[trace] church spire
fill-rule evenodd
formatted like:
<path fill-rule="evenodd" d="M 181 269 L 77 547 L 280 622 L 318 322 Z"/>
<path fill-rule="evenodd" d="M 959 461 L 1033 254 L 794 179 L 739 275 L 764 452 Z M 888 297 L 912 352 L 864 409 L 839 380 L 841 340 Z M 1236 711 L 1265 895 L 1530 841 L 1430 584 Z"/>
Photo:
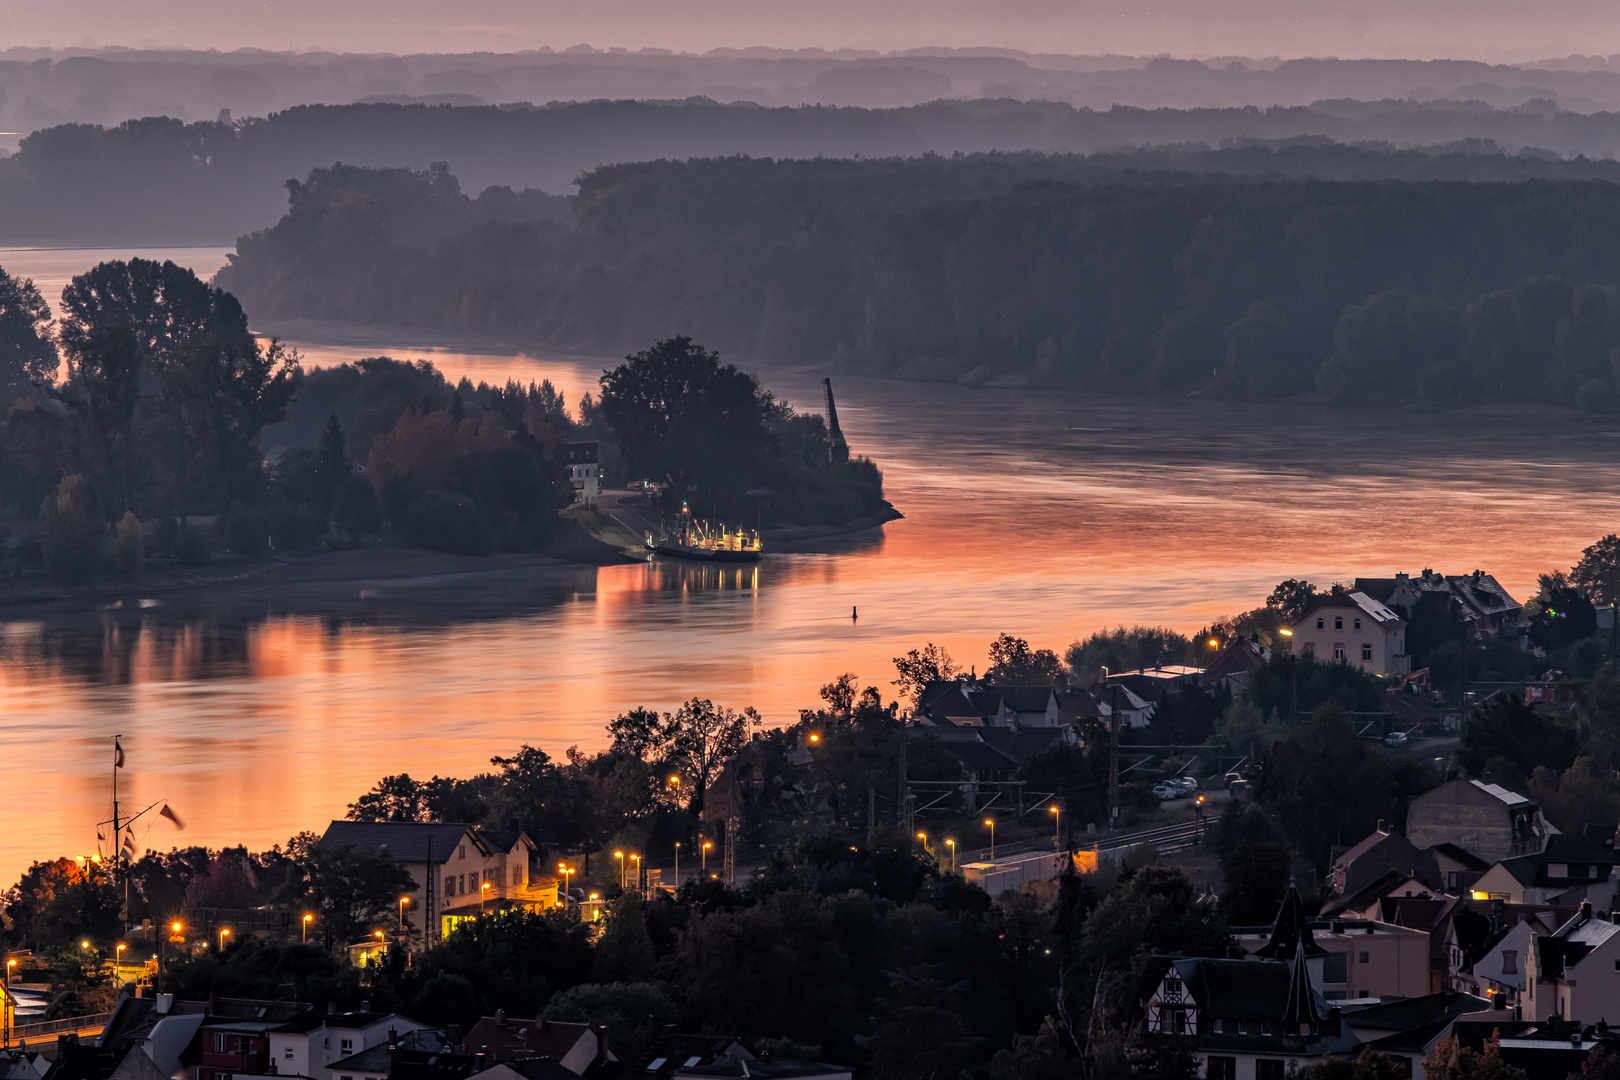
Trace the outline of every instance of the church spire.
<path fill-rule="evenodd" d="M 1308 958 L 1325 955 L 1327 951 L 1315 943 L 1307 915 L 1300 897 L 1295 879 L 1291 877 L 1268 943 L 1254 954 L 1264 959 L 1281 960 L 1292 959 L 1298 943 Z"/>
<path fill-rule="evenodd" d="M 1322 1014 L 1317 1003 L 1315 989 L 1310 979 L 1305 949 L 1305 936 L 1300 936 L 1297 941 L 1287 1003 L 1282 1019 L 1286 1034 L 1316 1034 L 1322 1019 Z M 1302 1031 L 1308 1024 L 1308 1031 Z"/>

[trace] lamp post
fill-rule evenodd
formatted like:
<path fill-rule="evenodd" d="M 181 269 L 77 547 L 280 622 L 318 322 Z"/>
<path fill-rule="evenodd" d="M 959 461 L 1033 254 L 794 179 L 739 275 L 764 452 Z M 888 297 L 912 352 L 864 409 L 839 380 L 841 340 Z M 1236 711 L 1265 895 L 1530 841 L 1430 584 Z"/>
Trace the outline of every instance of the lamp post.
<path fill-rule="evenodd" d="M 481 884 L 481 896 L 480 907 L 481 913 L 486 913 L 488 901 L 492 891 L 492 884 L 486 881 Z"/>
<path fill-rule="evenodd" d="M 624 853 L 621 851 L 616 851 L 613 856 L 620 861 L 621 891 L 625 888 L 626 881 L 625 874 L 626 866 Z"/>
<path fill-rule="evenodd" d="M 701 846 L 701 870 L 706 873 L 706 860 L 707 852 L 713 847 L 712 842 L 708 841 L 704 841 Z"/>
<path fill-rule="evenodd" d="M 1054 849 L 1058 850 L 1062 848 L 1060 827 L 1061 817 L 1061 810 L 1059 806 L 1055 805 L 1049 807 L 1049 812 L 1054 815 Z"/>
<path fill-rule="evenodd" d="M 571 892 L 570 888 L 571 876 L 575 871 L 570 867 L 565 864 L 559 863 L 558 866 L 559 871 L 564 875 L 564 904 L 565 908 L 571 904 Z"/>
<path fill-rule="evenodd" d="M 404 915 L 404 907 L 410 902 L 409 897 L 402 896 L 399 901 L 399 931 L 402 938 L 406 935 L 406 927 Z"/>
<path fill-rule="evenodd" d="M 995 823 L 993 818 L 986 818 L 984 824 L 990 829 L 990 852 L 991 862 L 995 862 L 995 844 L 994 833 Z"/>
<path fill-rule="evenodd" d="M 310 924 L 313 920 L 314 916 L 310 914 L 305 914 L 302 918 L 302 934 L 301 943 L 307 944 L 307 934 Z M 178 932 L 180 924 L 176 923 L 175 928 Z"/>
<path fill-rule="evenodd" d="M 681 881 L 680 874 L 679 859 L 681 843 L 677 840 L 674 844 L 674 867 L 675 887 L 678 891 Z"/>
<path fill-rule="evenodd" d="M 925 853 L 932 854 L 928 847 L 926 832 L 919 831 L 916 836 L 921 842 L 924 848 Z"/>
<path fill-rule="evenodd" d="M 639 854 L 631 853 L 629 859 L 636 864 L 635 868 L 637 872 L 637 889 L 640 890 L 641 886 L 641 875 L 640 858 Z"/>
<path fill-rule="evenodd" d="M 222 955 L 226 936 L 230 936 L 231 932 L 229 928 L 222 928 L 219 932 L 219 941 L 218 950 Z"/>
<path fill-rule="evenodd" d="M 1291 704 L 1292 715 L 1291 722 L 1297 721 L 1298 712 L 1297 705 L 1297 659 L 1290 648 Z M 1279 635 L 1290 639 L 1294 636 L 1292 630 L 1287 628 L 1280 628 Z"/>
<path fill-rule="evenodd" d="M 127 944 L 120 943 L 116 946 L 115 953 L 115 966 L 122 968 L 122 953 L 128 948 Z"/>
<path fill-rule="evenodd" d="M 956 872 L 956 847 L 954 839 L 946 838 L 945 843 L 950 850 L 951 860 L 951 870 L 953 874 Z"/>

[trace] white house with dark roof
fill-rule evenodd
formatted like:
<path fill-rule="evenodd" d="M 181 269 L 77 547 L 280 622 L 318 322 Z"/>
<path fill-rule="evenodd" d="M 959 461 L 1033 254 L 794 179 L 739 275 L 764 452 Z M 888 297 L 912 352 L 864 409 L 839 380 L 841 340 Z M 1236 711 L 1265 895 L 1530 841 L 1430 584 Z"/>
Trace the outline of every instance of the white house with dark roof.
<path fill-rule="evenodd" d="M 1448 612 L 1453 601 L 1478 636 L 1517 636 L 1517 628 L 1522 622 L 1522 605 L 1491 575 L 1479 570 L 1463 575 L 1443 575 L 1426 568 L 1417 576 L 1399 572 L 1392 578 L 1356 578 L 1355 588 L 1393 609 L 1413 615 L 1421 605 L 1439 605 L 1434 609 L 1438 615 L 1442 608 Z"/>
<path fill-rule="evenodd" d="M 1406 649 L 1406 620 L 1389 607 L 1363 592 L 1346 592 L 1336 585 L 1331 592 L 1314 597 L 1300 617 L 1291 625 L 1293 646 L 1299 655 L 1310 655 L 1323 662 L 1342 662 L 1374 674 L 1407 674 L 1410 670 L 1410 658 Z"/>
<path fill-rule="evenodd" d="M 559 900 L 554 878 L 531 874 L 530 861 L 536 845 L 520 830 L 498 830 L 458 823 L 380 822 L 332 821 L 318 843 L 324 847 L 354 847 L 370 849 L 403 866 L 416 883 L 404 911 L 406 921 L 419 935 L 427 931 L 434 940 L 450 932 L 458 922 L 504 906 L 555 907 Z"/>
<path fill-rule="evenodd" d="M 1620 1015 L 1620 927 L 1595 912 L 1590 904 L 1583 904 L 1578 914 L 1550 935 L 1529 938 L 1533 957 L 1525 975 L 1525 991 L 1520 1000 L 1524 1018 L 1539 1021 L 1555 1016 L 1567 1019 L 1605 1018 L 1612 1014 Z"/>

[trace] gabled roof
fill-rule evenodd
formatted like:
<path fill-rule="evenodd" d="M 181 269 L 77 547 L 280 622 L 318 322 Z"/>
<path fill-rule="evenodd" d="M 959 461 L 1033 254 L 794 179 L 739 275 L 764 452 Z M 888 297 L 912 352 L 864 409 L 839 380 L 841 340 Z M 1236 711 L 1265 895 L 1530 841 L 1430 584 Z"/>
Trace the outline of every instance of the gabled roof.
<path fill-rule="evenodd" d="M 1348 911 L 1360 911 L 1383 899 L 1406 882 L 1415 882 L 1427 893 L 1430 887 L 1414 876 L 1403 871 L 1391 869 L 1367 885 L 1348 895 L 1335 898 L 1324 904 L 1320 914 L 1326 917 Z"/>
<path fill-rule="evenodd" d="M 1511 791 L 1493 783 L 1486 783 L 1476 779 L 1470 781 L 1472 786 L 1492 796 L 1510 808 L 1516 808 L 1535 805 L 1533 801 L 1522 795 Z"/>
<path fill-rule="evenodd" d="M 488 1052 L 490 1061 L 507 1061 L 522 1057 L 544 1057 L 559 1061 L 574 1049 L 575 1045 L 591 1031 L 590 1024 L 538 1019 L 513 1019 L 500 1014 L 493 1017 L 482 1017 L 468 1032 L 459 1049 L 464 1053 Z"/>
<path fill-rule="evenodd" d="M 1386 626 L 1404 622 L 1400 615 L 1382 603 L 1363 592 L 1341 592 L 1318 593 L 1295 620 L 1292 625 L 1296 627 L 1303 625 L 1307 619 L 1314 618 L 1319 611 L 1326 608 L 1345 608 L 1358 609 L 1379 625 Z"/>
<path fill-rule="evenodd" d="M 451 1049 L 449 1043 L 445 1040 L 443 1031 L 438 1029 L 414 1029 L 398 1037 L 392 1049 L 386 1041 L 333 1062 L 327 1069 L 334 1074 L 339 1072 L 389 1075 L 395 1053 L 412 1052 L 437 1053 Z"/>
<path fill-rule="evenodd" d="M 1406 1031 L 1438 1021 L 1451 1021 L 1462 1015 L 1491 1009 L 1491 1002 L 1453 989 L 1441 992 L 1413 998 L 1390 1000 L 1371 1006 L 1348 1009 L 1345 1014 L 1346 1021 L 1353 1027 L 1392 1031 Z"/>
<path fill-rule="evenodd" d="M 1461 864 L 1469 870 L 1482 871 L 1489 869 L 1490 863 L 1454 843 L 1446 842 L 1430 846 L 1429 850 Z"/>
<path fill-rule="evenodd" d="M 472 1056 L 439 1051 L 401 1051 L 397 1055 L 388 1074 L 388 1080 L 463 1080 L 477 1068 L 477 1060 Z"/>
<path fill-rule="evenodd" d="M 723 1058 L 753 1061 L 754 1057 L 734 1036 L 692 1035 L 671 1033 L 660 1036 L 631 1067 L 630 1073 L 654 1073 L 669 1075 L 676 1071 L 711 1064 Z"/>
<path fill-rule="evenodd" d="M 474 826 L 463 823 L 364 822 L 333 820 L 318 843 L 322 848 L 349 847 L 365 848 L 387 856 L 394 862 L 409 863 L 424 863 L 428 861 L 430 846 L 434 865 L 448 861 L 463 841 L 471 835 L 475 844 L 480 846 Z"/>
<path fill-rule="evenodd" d="M 1428 1054 L 1435 1043 L 1446 1035 L 1454 1022 L 1452 1018 L 1445 1018 L 1377 1039 L 1365 1044 L 1367 1048 L 1376 1052 L 1398 1055 Z"/>
<path fill-rule="evenodd" d="M 578 1080 L 578 1075 L 550 1058 L 527 1058 L 514 1060 L 503 1060 L 480 1072 L 472 1074 L 472 1078 L 485 1078 L 489 1080 L 498 1080 L 514 1074 L 524 1080 Z"/>

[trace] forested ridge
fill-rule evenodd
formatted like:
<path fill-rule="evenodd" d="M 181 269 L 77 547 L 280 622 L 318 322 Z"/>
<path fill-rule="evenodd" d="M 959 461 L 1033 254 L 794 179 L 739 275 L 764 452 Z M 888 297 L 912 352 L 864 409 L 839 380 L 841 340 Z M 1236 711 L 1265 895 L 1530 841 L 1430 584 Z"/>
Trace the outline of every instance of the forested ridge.
<path fill-rule="evenodd" d="M 686 333 L 729 352 L 915 378 L 1262 396 L 1320 393 L 1336 399 L 1548 401 L 1607 411 L 1614 403 L 1612 351 L 1620 346 L 1620 186 L 1599 180 L 1453 181 L 1246 179 L 1124 167 L 1115 159 L 1033 154 L 796 162 L 735 158 L 606 166 L 580 178 L 573 229 L 548 220 L 494 221 L 443 172 L 343 168 L 317 171 L 294 189 L 291 210 L 276 227 L 244 237 L 219 282 L 265 316 L 342 319 L 516 334 L 552 345 L 617 352 L 647 339 Z"/>
<path fill-rule="evenodd" d="M 9 242 L 216 242 L 274 222 L 284 203 L 283 182 L 332 163 L 417 169 L 445 160 L 471 191 L 501 186 L 565 193 L 580 174 L 611 163 L 744 155 L 799 159 L 1042 151 L 1090 154 L 1113 169 L 1183 169 L 1191 172 L 1307 176 L 1322 178 L 1493 179 L 1620 177 L 1620 163 L 1599 159 L 1620 152 L 1620 114 L 1490 108 L 1478 102 L 1328 102 L 1292 108 L 1080 108 L 1052 101 L 940 100 L 903 108 L 771 107 L 696 97 L 679 100 L 600 100 L 502 106 L 397 104 L 307 105 L 255 117 L 191 122 L 151 115 L 109 127 L 79 123 L 42 127 L 23 139 L 14 155 L 0 158 L 0 237 Z"/>

